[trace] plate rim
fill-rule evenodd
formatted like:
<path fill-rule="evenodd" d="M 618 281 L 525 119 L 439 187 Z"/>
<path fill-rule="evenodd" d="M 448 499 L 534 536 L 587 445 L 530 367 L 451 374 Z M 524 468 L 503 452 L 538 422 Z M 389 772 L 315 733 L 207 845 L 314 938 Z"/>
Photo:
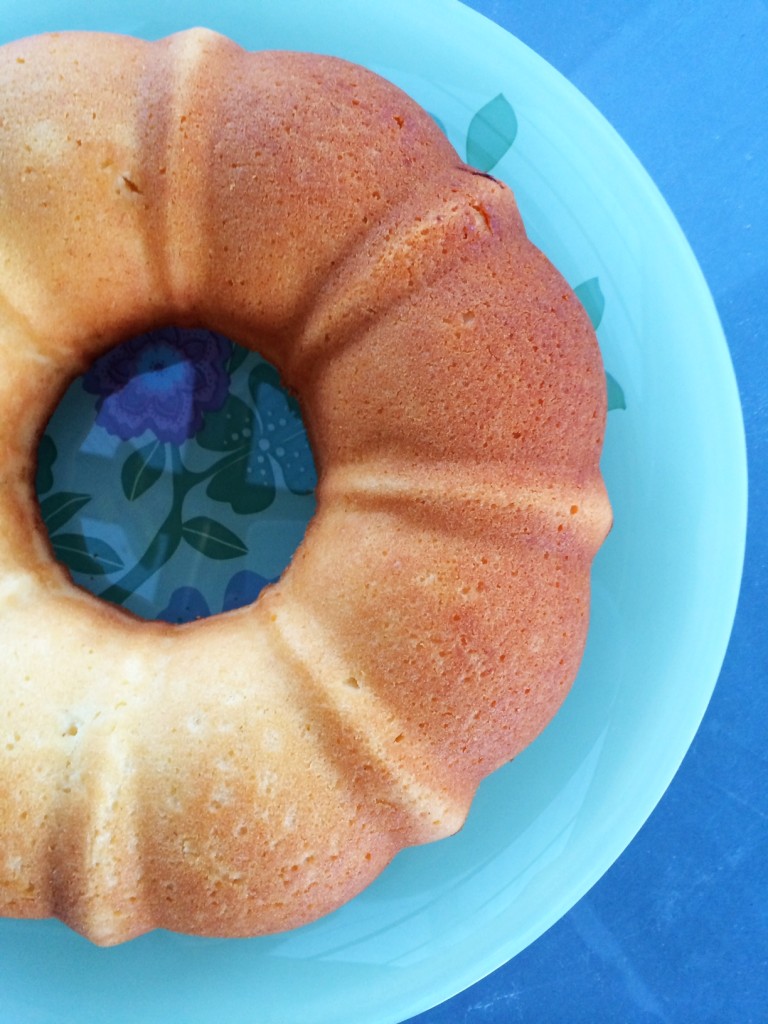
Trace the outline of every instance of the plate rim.
<path fill-rule="evenodd" d="M 416 14 L 406 0 L 391 0 L 387 5 L 389 14 L 402 5 L 402 16 L 424 20 L 434 17 L 448 34 L 448 21 L 457 21 L 465 25 L 473 47 L 479 48 L 483 39 L 495 52 L 489 63 L 503 64 L 522 54 L 546 67 L 546 77 L 555 76 L 561 93 L 591 121 L 591 130 L 609 139 L 622 164 L 654 206 L 654 215 L 660 218 L 676 253 L 676 267 L 684 271 L 700 302 L 700 315 L 707 321 L 712 338 L 717 337 L 724 389 L 728 392 L 729 415 L 736 418 L 729 424 L 733 442 L 739 449 L 733 449 L 735 486 L 730 498 L 735 518 L 739 520 L 739 536 L 732 546 L 733 553 L 729 576 L 719 594 L 720 603 L 728 610 L 720 618 L 720 635 L 713 644 L 722 649 L 717 666 L 713 662 L 711 686 L 699 690 L 698 706 L 690 716 L 688 741 L 680 744 L 679 755 L 661 792 L 648 797 L 646 810 L 637 815 L 637 825 L 630 836 L 614 842 L 619 852 L 602 858 L 600 864 L 574 888 L 580 891 L 567 908 L 557 910 L 520 945 L 517 938 L 496 946 L 493 956 L 486 955 L 481 963 L 467 964 L 463 973 L 451 972 L 451 983 L 437 984 L 433 978 L 428 992 L 422 992 L 420 1001 L 409 995 L 391 1003 L 384 1015 L 373 1014 L 365 1019 L 389 1024 L 424 1011 L 448 999 L 486 976 L 533 942 L 574 906 L 605 873 L 634 838 L 662 798 L 688 751 L 705 713 L 721 671 L 736 613 L 741 586 L 746 548 L 748 497 L 748 472 L 746 439 L 737 381 L 731 355 L 715 304 L 695 255 L 666 201 L 635 155 L 607 120 L 586 97 L 551 65 L 499 25 L 456 0 L 421 0 Z M 342 10 L 350 17 L 358 12 L 351 0 L 342 0 L 334 6 L 334 16 Z M 449 40 L 456 45 L 456 30 L 449 32 Z M 466 35 L 462 41 L 462 49 L 470 45 Z"/>

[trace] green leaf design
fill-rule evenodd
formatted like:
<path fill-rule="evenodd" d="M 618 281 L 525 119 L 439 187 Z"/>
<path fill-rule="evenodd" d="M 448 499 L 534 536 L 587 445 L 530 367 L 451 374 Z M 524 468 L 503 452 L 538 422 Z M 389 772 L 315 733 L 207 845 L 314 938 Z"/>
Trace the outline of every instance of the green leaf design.
<path fill-rule="evenodd" d="M 163 442 L 155 440 L 131 453 L 122 465 L 121 478 L 123 491 L 128 501 L 134 501 L 152 487 L 162 476 L 166 460 L 166 451 Z"/>
<path fill-rule="evenodd" d="M 57 492 L 40 501 L 40 510 L 49 535 L 53 534 L 69 521 L 75 514 L 91 500 L 91 495 L 72 492 Z"/>
<path fill-rule="evenodd" d="M 592 323 L 593 328 L 597 330 L 602 320 L 605 307 L 605 299 L 600 286 L 598 277 L 594 277 L 577 286 L 573 291 L 584 307 Z"/>
<path fill-rule="evenodd" d="M 137 564 L 141 568 L 151 575 L 168 562 L 178 548 L 181 540 L 180 529 L 175 516 L 172 516 L 161 525 L 151 542 Z"/>
<path fill-rule="evenodd" d="M 490 171 L 508 151 L 516 137 L 518 125 L 514 110 L 504 95 L 500 93 L 480 109 L 470 121 L 467 137 L 467 163 L 484 173 Z"/>
<path fill-rule="evenodd" d="M 58 534 L 52 538 L 52 545 L 57 558 L 74 572 L 90 575 L 102 575 L 118 571 L 123 568 L 124 563 L 115 550 L 107 543 L 97 538 L 85 536 L 80 533 Z"/>
<path fill-rule="evenodd" d="M 232 350 L 227 367 L 228 373 L 231 375 L 241 366 L 251 353 L 250 350 L 245 348 L 241 344 L 232 343 Z"/>
<path fill-rule="evenodd" d="M 606 372 L 607 396 L 607 405 L 608 411 L 619 409 L 625 410 L 627 408 L 625 396 L 622 387 L 610 373 Z"/>
<path fill-rule="evenodd" d="M 261 463 L 256 462 L 257 451 L 244 451 L 242 458 L 224 467 L 213 476 L 206 490 L 207 495 L 217 501 L 228 503 L 236 513 L 243 515 L 258 513 L 269 507 L 274 502 L 276 491 L 274 477 L 269 459 L 265 457 Z"/>
<path fill-rule="evenodd" d="M 156 572 L 171 559 L 181 541 L 180 529 L 176 522 L 176 516 L 172 513 L 160 527 L 143 555 L 122 578 L 113 583 L 100 595 L 103 600 L 122 605 Z"/>
<path fill-rule="evenodd" d="M 243 542 L 230 530 L 222 524 L 206 516 L 199 516 L 186 521 L 182 526 L 182 537 L 195 549 L 209 558 L 220 560 L 236 558 L 246 554 L 248 549 Z"/>
<path fill-rule="evenodd" d="M 252 409 L 242 400 L 234 395 L 230 395 L 220 410 L 207 414 L 202 429 L 197 433 L 195 438 L 198 444 L 205 449 L 220 452 L 230 452 L 250 444 L 254 429 L 254 415 Z"/>
<path fill-rule="evenodd" d="M 44 434 L 39 443 L 37 455 L 37 468 L 35 486 L 38 494 L 45 494 L 53 487 L 54 481 L 52 468 L 58 454 L 54 439 L 48 434 Z"/>

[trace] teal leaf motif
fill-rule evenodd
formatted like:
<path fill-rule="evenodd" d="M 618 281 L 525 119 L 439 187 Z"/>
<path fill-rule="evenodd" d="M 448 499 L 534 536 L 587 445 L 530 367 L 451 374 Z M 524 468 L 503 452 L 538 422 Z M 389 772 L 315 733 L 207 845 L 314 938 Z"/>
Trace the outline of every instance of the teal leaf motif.
<path fill-rule="evenodd" d="M 467 138 L 467 163 L 481 171 L 488 172 L 499 162 L 509 149 L 516 138 L 518 125 L 514 110 L 504 95 L 500 93 L 481 108 L 473 117 L 469 124 Z"/>
<path fill-rule="evenodd" d="M 182 536 L 190 545 L 202 554 L 212 559 L 221 560 L 235 558 L 247 554 L 247 547 L 234 533 L 225 526 L 217 521 L 205 516 L 199 516 L 186 521 L 182 526 Z"/>
<path fill-rule="evenodd" d="M 249 350 L 238 344 L 232 343 L 232 351 L 227 364 L 227 370 L 230 376 L 242 365 L 251 353 Z"/>
<path fill-rule="evenodd" d="M 591 321 L 594 330 L 598 329 L 603 317 L 605 306 L 605 299 L 600 286 L 598 277 L 594 277 L 577 286 L 573 291 L 584 307 Z"/>
<path fill-rule="evenodd" d="M 135 501 L 155 484 L 162 476 L 166 460 L 166 452 L 164 443 L 155 440 L 136 450 L 125 460 L 121 472 L 121 481 L 124 494 L 129 501 Z"/>
<path fill-rule="evenodd" d="M 124 563 L 115 550 L 107 543 L 97 538 L 84 536 L 81 532 L 55 535 L 51 540 L 57 558 L 74 572 L 89 575 L 102 575 L 118 571 L 123 568 Z"/>
<path fill-rule="evenodd" d="M 220 410 L 206 414 L 203 427 L 196 435 L 195 440 L 204 449 L 220 452 L 232 452 L 249 444 L 254 432 L 254 413 L 246 403 L 235 395 L 230 395 Z"/>
<path fill-rule="evenodd" d="M 619 409 L 625 410 L 627 407 L 624 392 L 621 386 L 610 373 L 606 372 L 607 396 L 607 405 L 608 411 Z"/>
<path fill-rule="evenodd" d="M 54 439 L 48 434 L 44 434 L 39 443 L 37 456 L 38 460 L 35 486 L 38 494 L 45 494 L 53 487 L 54 481 L 52 468 L 58 454 Z"/>
<path fill-rule="evenodd" d="M 213 476 L 206 490 L 207 495 L 214 500 L 229 504 L 236 513 L 243 515 L 258 513 L 269 507 L 275 499 L 276 491 L 274 477 L 270 460 L 256 448 L 243 451 L 242 458 L 225 466 Z"/>
<path fill-rule="evenodd" d="M 137 564 L 142 570 L 151 575 L 168 562 L 178 548 L 181 540 L 180 527 L 177 523 L 176 516 L 172 514 L 160 527 Z"/>
<path fill-rule="evenodd" d="M 82 508 L 91 500 L 92 495 L 69 492 L 57 492 L 40 501 L 40 511 L 49 535 L 53 534 L 63 526 Z"/>

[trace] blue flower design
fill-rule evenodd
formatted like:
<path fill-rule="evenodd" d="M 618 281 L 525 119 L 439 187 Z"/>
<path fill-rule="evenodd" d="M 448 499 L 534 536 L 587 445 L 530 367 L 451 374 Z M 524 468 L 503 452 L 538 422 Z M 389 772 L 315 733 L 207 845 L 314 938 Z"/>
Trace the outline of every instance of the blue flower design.
<path fill-rule="evenodd" d="M 228 611 L 243 607 L 255 601 L 262 589 L 276 580 L 266 578 L 257 573 L 250 570 L 243 570 L 234 574 L 228 583 L 223 601 L 223 611 Z"/>
<path fill-rule="evenodd" d="M 232 349 L 231 341 L 208 330 L 168 327 L 135 337 L 108 352 L 95 362 L 83 379 L 84 390 L 98 396 L 96 422 L 110 433 L 126 441 L 149 430 L 160 441 L 181 445 L 201 428 L 205 412 L 219 409 L 227 397 L 230 381 L 227 365 Z"/>
<path fill-rule="evenodd" d="M 250 469 L 254 478 L 265 484 L 274 484 L 269 460 L 273 459 L 280 467 L 286 484 L 291 491 L 298 494 L 307 494 L 313 491 L 317 484 L 316 470 L 298 405 L 280 386 L 273 369 L 265 365 L 256 369 L 251 378 L 251 387 L 254 397 L 259 431 L 252 451 Z"/>
<path fill-rule="evenodd" d="M 179 587 L 173 591 L 167 606 L 157 614 L 157 619 L 163 621 L 175 624 L 186 623 L 210 616 L 211 612 L 205 596 L 196 587 Z"/>
<path fill-rule="evenodd" d="M 210 616 L 212 614 L 207 600 L 201 591 L 194 587 L 185 586 L 174 589 L 167 606 L 156 616 L 159 620 L 176 624 L 186 623 Z M 275 581 L 250 570 L 243 570 L 234 574 L 228 582 L 223 601 L 222 611 L 227 612 L 247 605 L 253 602 L 264 587 Z"/>
<path fill-rule="evenodd" d="M 237 514 L 248 515 L 263 511 L 274 502 L 279 485 L 298 495 L 312 495 L 317 483 L 317 473 L 297 402 L 282 389 L 277 371 L 270 364 L 260 363 L 251 370 L 247 381 L 252 405 L 232 394 L 221 409 L 207 417 L 204 427 L 196 436 L 196 443 L 205 450 L 230 453 L 212 473 L 206 492 L 213 500 L 228 503 Z M 282 474 L 281 482 L 275 474 Z"/>

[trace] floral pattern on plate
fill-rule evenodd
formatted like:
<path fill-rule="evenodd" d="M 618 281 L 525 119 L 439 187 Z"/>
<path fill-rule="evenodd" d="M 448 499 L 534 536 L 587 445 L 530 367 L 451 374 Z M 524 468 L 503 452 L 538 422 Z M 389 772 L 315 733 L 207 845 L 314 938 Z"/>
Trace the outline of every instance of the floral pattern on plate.
<path fill-rule="evenodd" d="M 276 369 L 215 331 L 171 326 L 134 337 L 101 356 L 83 377 L 73 383 L 57 409 L 39 446 L 37 484 L 41 510 L 54 550 L 79 585 L 144 617 L 184 622 L 248 604 L 286 567 L 314 510 L 315 467 L 297 401 L 282 388 Z M 488 174 L 509 151 L 519 131 L 515 110 L 501 92 L 472 115 L 466 131 L 465 160 Z M 607 304 L 597 276 L 574 287 L 597 331 Z M 627 408 L 621 385 L 607 373 L 608 409 Z"/>

